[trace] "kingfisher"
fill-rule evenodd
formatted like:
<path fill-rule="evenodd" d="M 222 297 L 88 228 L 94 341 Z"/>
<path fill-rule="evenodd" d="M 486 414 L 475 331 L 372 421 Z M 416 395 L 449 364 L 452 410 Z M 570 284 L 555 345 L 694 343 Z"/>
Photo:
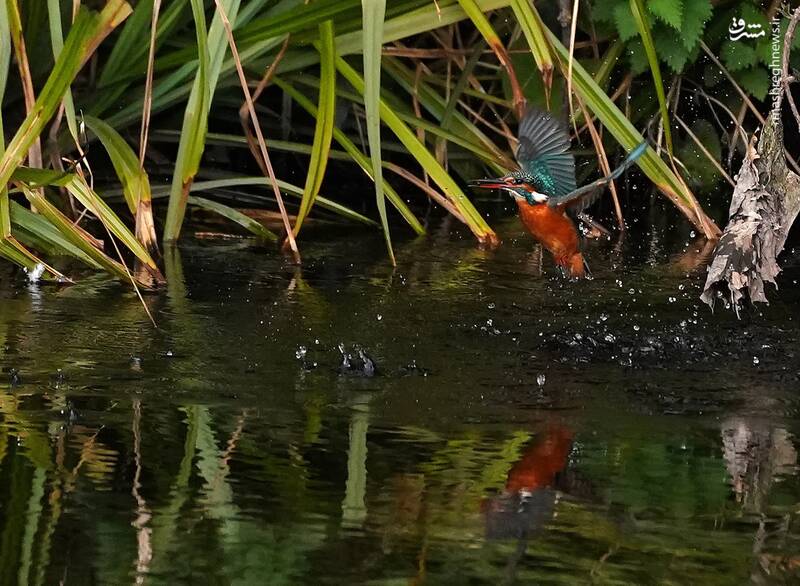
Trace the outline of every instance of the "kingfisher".
<path fill-rule="evenodd" d="M 527 231 L 553 255 L 556 265 L 567 275 L 578 279 L 587 275 L 588 267 L 581 251 L 581 240 L 575 222 L 577 215 L 596 200 L 600 189 L 618 177 L 646 151 L 647 143 L 643 142 L 630 152 L 622 164 L 609 175 L 579 188 L 576 184 L 574 155 L 570 151 L 570 137 L 566 126 L 550 113 L 530 108 L 519 125 L 519 142 L 515 155 L 519 169 L 499 178 L 471 181 L 469 186 L 490 189 L 498 189 L 508 192 L 517 202 L 522 222 Z"/>

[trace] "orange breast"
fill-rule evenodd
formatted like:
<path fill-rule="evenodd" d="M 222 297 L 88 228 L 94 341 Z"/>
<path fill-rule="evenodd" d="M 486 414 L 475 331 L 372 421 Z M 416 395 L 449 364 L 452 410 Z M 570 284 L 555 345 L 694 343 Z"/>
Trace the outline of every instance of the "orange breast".
<path fill-rule="evenodd" d="M 550 206 L 545 203 L 532 205 L 519 199 L 518 204 L 521 219 L 528 232 L 559 260 L 568 258 L 575 254 L 579 251 L 579 237 L 573 221 L 559 208 Z"/>
<path fill-rule="evenodd" d="M 507 479 L 506 490 L 513 492 L 524 490 L 532 491 L 541 488 L 552 485 L 557 474 L 566 467 L 568 457 L 572 447 L 573 434 L 570 429 L 560 426 L 555 426 L 547 430 L 543 438 L 529 447 L 519 461 L 512 467 Z"/>

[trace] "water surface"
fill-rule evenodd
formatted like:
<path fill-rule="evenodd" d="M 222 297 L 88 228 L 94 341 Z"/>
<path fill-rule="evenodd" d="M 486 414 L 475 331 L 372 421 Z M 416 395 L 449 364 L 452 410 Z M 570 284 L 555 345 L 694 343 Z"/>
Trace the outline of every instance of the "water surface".
<path fill-rule="evenodd" d="M 798 475 L 800 255 L 789 253 L 772 304 L 737 318 L 720 306 L 714 314 L 697 301 L 704 274 L 698 264 L 701 246 L 674 229 L 619 243 L 594 243 L 587 250 L 595 279 L 572 284 L 561 279 L 511 219 L 498 227 L 505 244 L 495 251 L 479 250 L 467 235 L 441 226 L 426 240 L 397 242 L 398 268 L 388 267 L 380 237 L 367 234 L 304 243 L 304 267 L 289 266 L 277 253 L 244 243 L 190 241 L 164 255 L 170 289 L 145 300 L 159 328 L 153 328 L 134 293 L 102 276 L 88 276 L 72 287 L 31 286 L 4 268 L 0 290 L 0 581 L 4 584 L 575 584 L 767 584 L 800 581 L 800 479 Z"/>

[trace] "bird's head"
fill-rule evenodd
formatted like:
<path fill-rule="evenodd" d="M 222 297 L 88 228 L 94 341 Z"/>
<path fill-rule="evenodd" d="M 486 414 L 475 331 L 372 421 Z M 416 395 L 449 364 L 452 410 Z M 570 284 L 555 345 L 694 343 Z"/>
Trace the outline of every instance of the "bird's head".
<path fill-rule="evenodd" d="M 545 194 L 538 192 L 530 178 L 519 172 L 515 172 L 498 178 L 490 179 L 477 180 L 469 182 L 469 186 L 487 189 L 499 189 L 507 192 L 516 200 L 523 200 L 532 205 L 543 203 L 548 201 L 549 197 Z"/>

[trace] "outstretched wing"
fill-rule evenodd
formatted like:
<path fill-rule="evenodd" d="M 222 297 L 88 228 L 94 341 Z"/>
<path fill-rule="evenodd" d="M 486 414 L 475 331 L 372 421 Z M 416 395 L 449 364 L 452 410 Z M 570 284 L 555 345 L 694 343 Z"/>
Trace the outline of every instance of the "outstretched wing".
<path fill-rule="evenodd" d="M 583 210 L 595 200 L 600 193 L 600 190 L 612 181 L 617 179 L 635 162 L 647 151 L 647 142 L 642 142 L 627 155 L 625 159 L 610 175 L 594 181 L 565 195 L 551 199 L 547 202 L 551 206 L 559 206 L 572 208 L 575 212 Z"/>
<path fill-rule="evenodd" d="M 551 114 L 537 109 L 530 109 L 525 115 L 519 126 L 519 145 L 515 155 L 522 171 L 530 176 L 538 190 L 553 198 L 564 196 L 574 191 L 576 187 L 574 156 L 570 152 L 570 139 L 566 127 Z"/>

